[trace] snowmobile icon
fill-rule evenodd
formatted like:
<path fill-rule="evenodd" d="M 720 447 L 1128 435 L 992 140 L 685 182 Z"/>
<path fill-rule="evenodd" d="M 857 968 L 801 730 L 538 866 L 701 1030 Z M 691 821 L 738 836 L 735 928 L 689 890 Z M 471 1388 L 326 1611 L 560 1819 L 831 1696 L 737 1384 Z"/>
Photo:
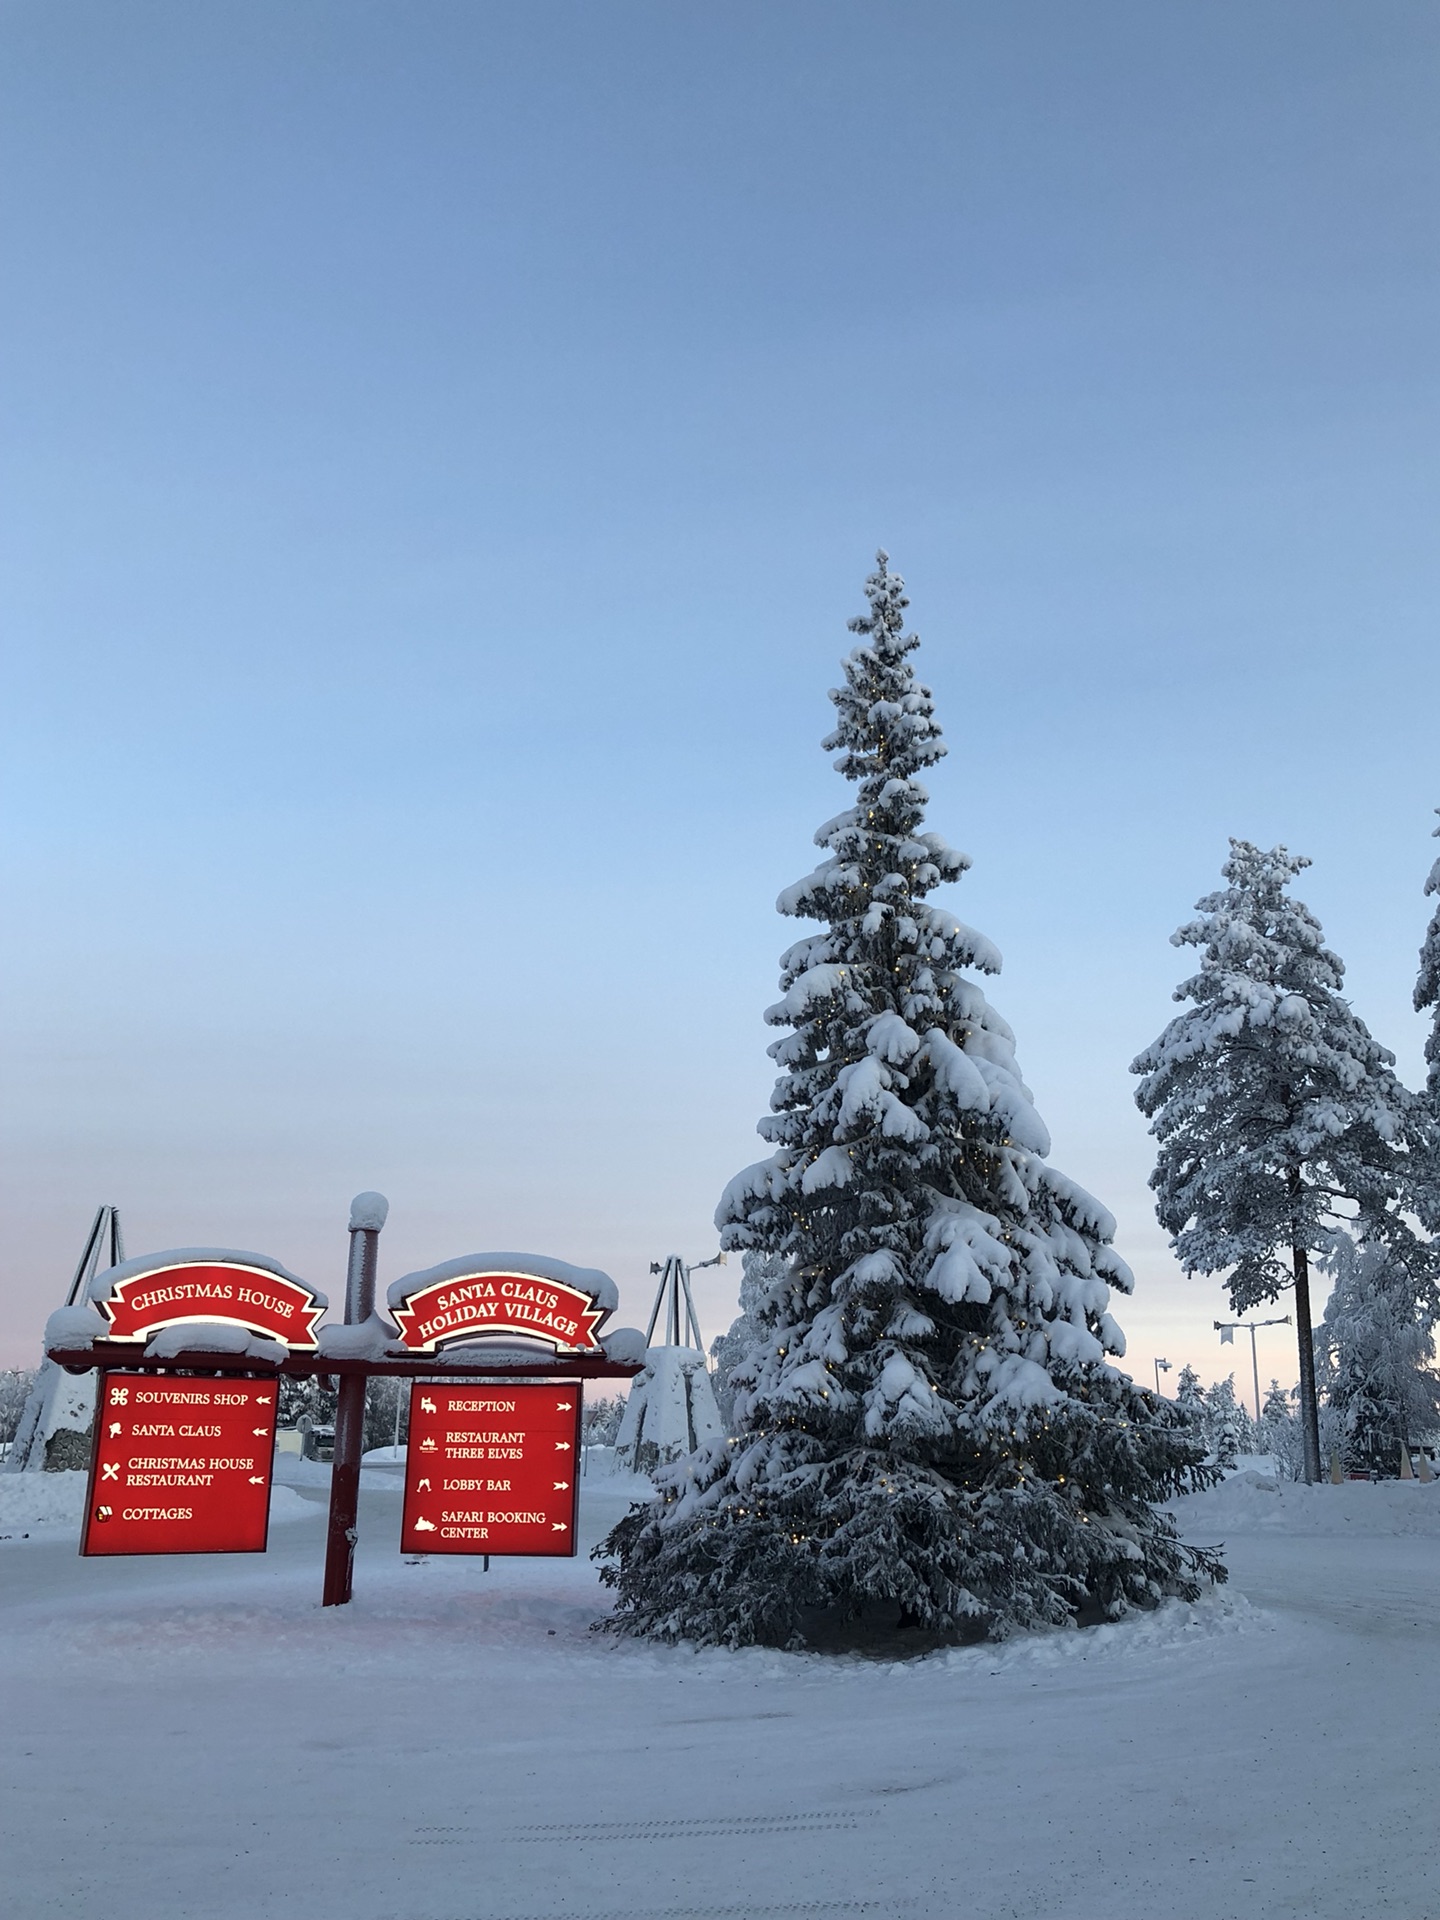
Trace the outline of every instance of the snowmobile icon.
<path fill-rule="evenodd" d="M 415 1532 L 430 1531 L 437 1531 L 436 1523 L 434 1523 L 422 1517 L 415 1520 Z"/>

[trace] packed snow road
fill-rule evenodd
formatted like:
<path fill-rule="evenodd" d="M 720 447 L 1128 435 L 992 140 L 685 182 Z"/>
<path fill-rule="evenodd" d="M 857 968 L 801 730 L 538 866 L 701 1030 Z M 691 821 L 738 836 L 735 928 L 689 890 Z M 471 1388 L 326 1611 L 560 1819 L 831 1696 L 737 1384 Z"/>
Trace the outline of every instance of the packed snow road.
<path fill-rule="evenodd" d="M 1235 1580 L 1216 1600 L 1125 1624 L 895 1664 L 778 1655 L 691 1653 L 613 1642 L 588 1631 L 604 1602 L 588 1562 L 400 1561 L 398 1491 L 385 1476 L 367 1473 L 354 1604 L 321 1612 L 322 1498 L 274 1528 L 266 1557 L 80 1561 L 70 1532 L 0 1543 L 4 1911 L 135 1920 L 550 1920 L 703 1920 L 872 1914 L 974 1920 L 1229 1920 L 1263 1915 L 1437 1917 L 1433 1745 L 1440 1700 L 1440 1485 L 1263 1490 L 1250 1480 L 1182 1504 L 1193 1538 L 1226 1542 Z M 621 1511 L 634 1482 L 587 1482 L 582 1512 L 590 1541 Z"/>

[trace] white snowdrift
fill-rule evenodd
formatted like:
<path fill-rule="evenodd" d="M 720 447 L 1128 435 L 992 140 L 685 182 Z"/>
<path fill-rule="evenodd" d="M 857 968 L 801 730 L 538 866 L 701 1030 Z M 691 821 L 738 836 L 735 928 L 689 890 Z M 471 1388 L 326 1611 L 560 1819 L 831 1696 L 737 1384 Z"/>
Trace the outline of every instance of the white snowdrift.
<path fill-rule="evenodd" d="M 1201 1541 L 1257 1532 L 1305 1535 L 1440 1535 L 1440 1482 L 1402 1481 L 1323 1483 L 1313 1486 L 1285 1481 L 1254 1470 L 1235 1474 L 1214 1489 L 1169 1503 L 1184 1536 Z"/>

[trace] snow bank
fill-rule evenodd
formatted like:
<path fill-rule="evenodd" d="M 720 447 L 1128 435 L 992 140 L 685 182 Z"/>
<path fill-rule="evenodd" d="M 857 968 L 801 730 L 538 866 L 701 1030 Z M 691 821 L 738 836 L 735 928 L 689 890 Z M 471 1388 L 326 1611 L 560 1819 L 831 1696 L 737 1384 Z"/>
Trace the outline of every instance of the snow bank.
<path fill-rule="evenodd" d="M 47 1472 L 38 1471 L 0 1477 L 0 1540 L 13 1540 L 25 1534 L 52 1534 L 60 1529 L 77 1530 L 83 1513 L 88 1474 L 83 1471 Z"/>
<path fill-rule="evenodd" d="M 83 1517 L 88 1474 L 83 1471 L 31 1472 L 0 1477 L 0 1544 L 16 1544 L 24 1540 L 45 1541 L 67 1536 L 77 1539 Z M 303 1518 L 316 1512 L 316 1505 L 288 1487 L 273 1486 L 270 1513 L 273 1524 Z"/>
<path fill-rule="evenodd" d="M 1310 1487 L 1251 1470 L 1236 1473 L 1214 1489 L 1173 1500 L 1169 1507 L 1187 1538 L 1212 1541 L 1227 1534 L 1286 1533 L 1301 1535 L 1440 1535 L 1440 1481 L 1428 1484 L 1418 1481 L 1345 1482 L 1337 1486 L 1326 1481 Z"/>

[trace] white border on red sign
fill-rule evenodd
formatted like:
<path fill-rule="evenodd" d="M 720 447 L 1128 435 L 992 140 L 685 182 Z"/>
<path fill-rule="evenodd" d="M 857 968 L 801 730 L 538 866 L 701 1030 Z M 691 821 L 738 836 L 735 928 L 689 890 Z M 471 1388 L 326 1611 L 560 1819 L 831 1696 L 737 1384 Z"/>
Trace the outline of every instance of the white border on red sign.
<path fill-rule="evenodd" d="M 277 1341 L 295 1350 L 318 1351 L 317 1325 L 327 1309 L 318 1303 L 314 1290 L 303 1282 L 265 1268 L 219 1259 L 186 1259 L 125 1276 L 97 1303 L 113 1327 L 115 1303 L 127 1304 L 123 1290 L 153 1281 L 164 1274 L 206 1267 L 230 1272 L 250 1274 L 263 1281 L 303 1290 L 308 1300 L 299 1312 L 312 1316 L 307 1340 L 285 1339 Z M 257 1335 L 256 1322 L 215 1310 L 164 1314 L 156 1320 L 124 1334 L 108 1336 L 122 1341 L 143 1341 L 172 1326 L 195 1324 L 215 1324 L 232 1326 Z M 273 1332 L 263 1332 L 256 1337 L 275 1339 Z"/>

